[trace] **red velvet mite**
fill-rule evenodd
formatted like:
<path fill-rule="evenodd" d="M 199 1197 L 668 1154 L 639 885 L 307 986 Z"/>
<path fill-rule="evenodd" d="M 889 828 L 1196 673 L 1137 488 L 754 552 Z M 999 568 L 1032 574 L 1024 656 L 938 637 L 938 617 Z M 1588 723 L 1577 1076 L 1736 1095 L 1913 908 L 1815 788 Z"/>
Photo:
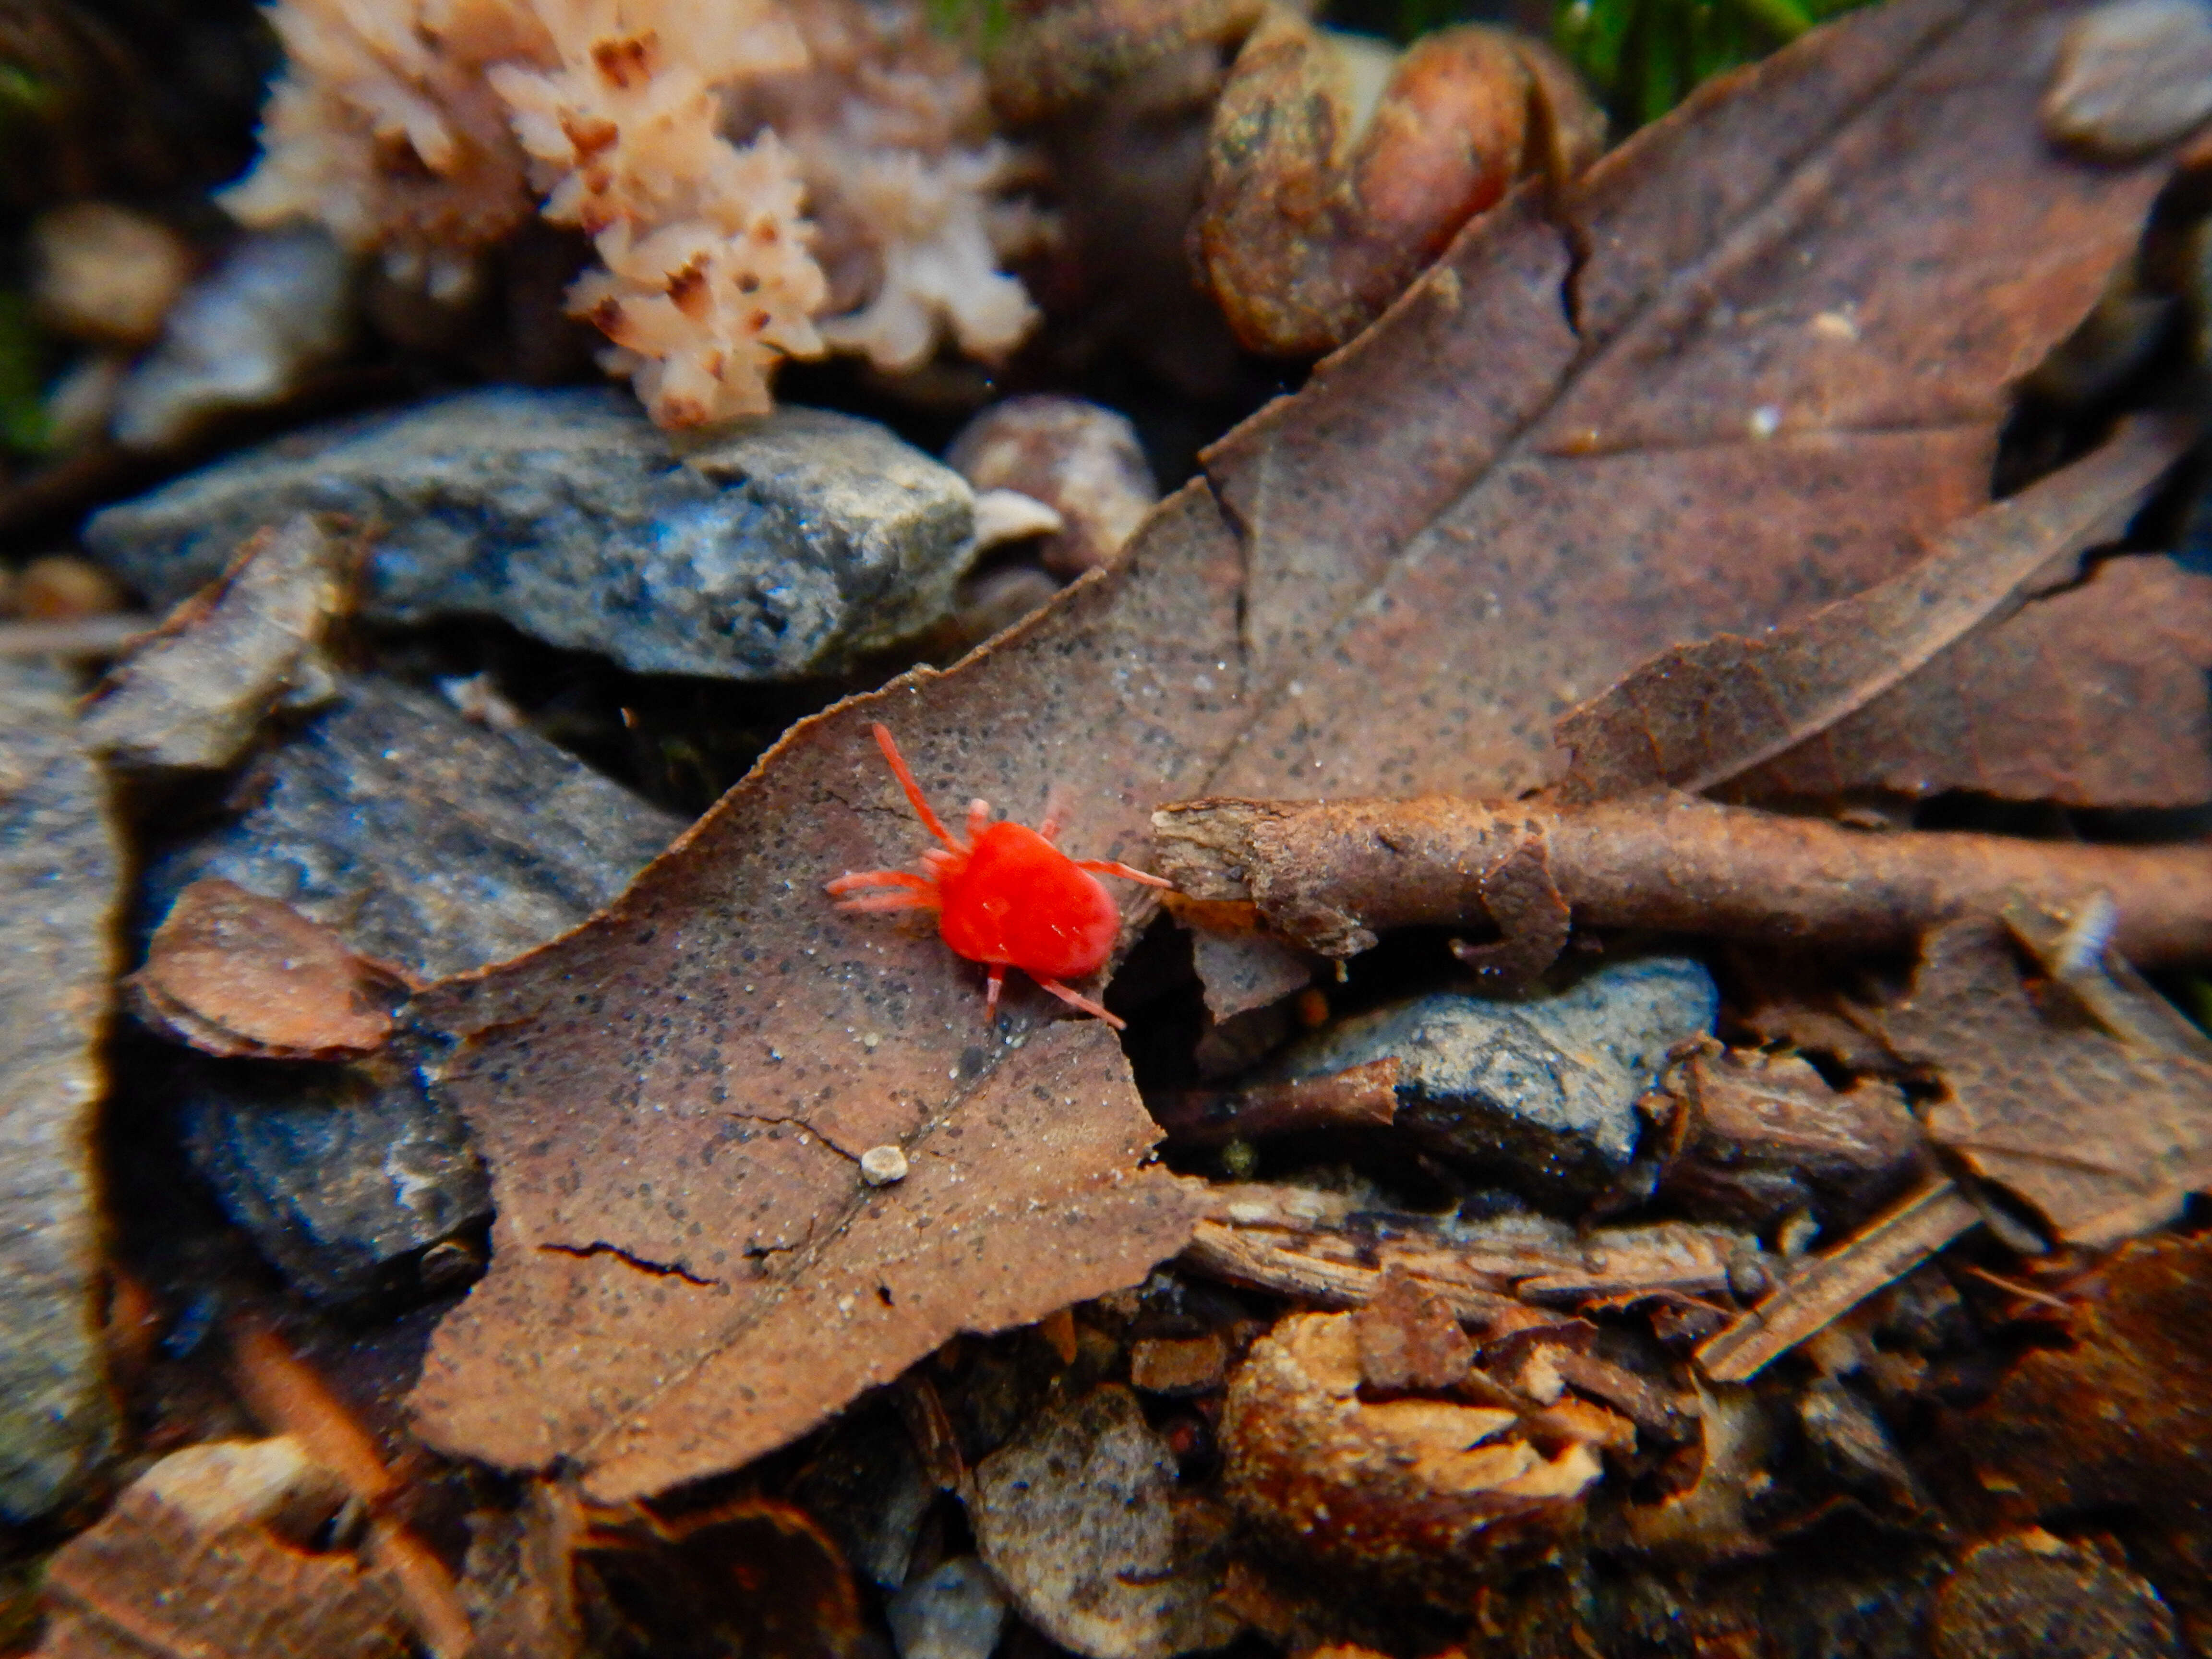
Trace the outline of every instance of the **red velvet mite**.
<path fill-rule="evenodd" d="M 1060 825 L 1052 815 L 1036 830 L 1010 822 L 992 822 L 990 804 L 978 798 L 969 804 L 964 842 L 950 833 L 927 804 L 887 728 L 878 722 L 871 727 L 877 742 L 924 827 L 942 844 L 922 852 L 923 875 L 890 870 L 845 873 L 825 885 L 844 911 L 862 912 L 925 909 L 937 912 L 941 936 L 955 954 L 988 965 L 987 1018 L 994 1020 L 1007 967 L 1019 968 L 1054 996 L 1120 1029 L 1123 1022 L 1065 981 L 1088 977 L 1105 963 L 1119 930 L 1119 908 L 1095 876 L 1111 875 L 1164 889 L 1170 883 L 1115 861 L 1073 860 L 1054 844 Z"/>

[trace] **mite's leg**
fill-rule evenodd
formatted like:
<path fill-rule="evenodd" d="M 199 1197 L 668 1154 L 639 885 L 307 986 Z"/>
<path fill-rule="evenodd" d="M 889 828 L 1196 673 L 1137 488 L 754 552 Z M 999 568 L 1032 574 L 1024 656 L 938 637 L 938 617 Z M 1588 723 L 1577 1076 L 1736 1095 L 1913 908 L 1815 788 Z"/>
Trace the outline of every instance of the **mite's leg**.
<path fill-rule="evenodd" d="M 912 909 L 934 909 L 939 906 L 936 885 L 925 877 L 904 872 L 878 871 L 860 872 L 849 872 L 824 884 L 826 892 L 840 899 L 836 908 L 849 913 Z"/>
<path fill-rule="evenodd" d="M 1045 978 L 1036 981 L 1041 988 L 1073 1007 L 1103 1020 L 1116 1030 L 1126 1029 L 1126 1023 L 1101 1005 L 1055 980 Z"/>
<path fill-rule="evenodd" d="M 989 965 L 987 979 L 987 1025 L 995 1029 L 998 1006 L 1001 994 L 1006 970 L 1006 964 L 995 963 Z"/>
<path fill-rule="evenodd" d="M 887 727 L 878 722 L 872 726 L 872 735 L 918 817 L 930 833 L 946 846 L 956 850 L 964 850 L 947 831 L 925 799 Z"/>
<path fill-rule="evenodd" d="M 966 825 L 967 834 L 971 844 L 990 823 L 992 809 L 989 801 L 981 798 L 972 799 L 969 806 Z"/>
<path fill-rule="evenodd" d="M 1075 860 L 1078 867 L 1090 872 L 1113 876 L 1161 889 L 1170 889 L 1173 884 L 1158 876 L 1115 861 L 1107 860 Z"/>

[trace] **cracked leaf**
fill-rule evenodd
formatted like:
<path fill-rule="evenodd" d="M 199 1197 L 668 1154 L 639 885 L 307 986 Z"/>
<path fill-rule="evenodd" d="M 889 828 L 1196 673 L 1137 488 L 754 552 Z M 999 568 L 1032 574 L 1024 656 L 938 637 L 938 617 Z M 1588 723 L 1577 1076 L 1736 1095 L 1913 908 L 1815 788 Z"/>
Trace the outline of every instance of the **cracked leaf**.
<path fill-rule="evenodd" d="M 981 1021 L 979 975 L 926 931 L 829 910 L 823 880 L 910 859 L 916 832 L 866 730 L 885 722 L 934 800 L 981 796 L 1033 823 L 1055 783 L 1078 855 L 1141 860 L 1157 805 L 1197 795 L 1449 788 L 1498 796 L 1550 775 L 1557 716 L 1668 645 L 1788 622 L 1895 572 L 1936 530 L 1982 505 L 2008 387 L 2084 316 L 2133 242 L 2164 165 L 2099 167 L 2059 155 L 2040 137 L 2036 104 L 2071 5 L 1910 0 L 1820 33 L 1647 130 L 1589 173 L 1563 227 L 1527 191 L 1474 225 L 1376 328 L 1207 455 L 1206 476 L 1164 501 L 1112 565 L 947 674 L 921 672 L 797 726 L 726 799 L 591 924 L 522 959 L 433 990 L 416 1007 L 461 1043 L 446 1080 L 490 1163 L 499 1215 L 491 1272 L 436 1335 L 416 1402 L 426 1433 L 447 1449 L 516 1467 L 571 1459 L 596 1494 L 629 1495 L 731 1468 L 811 1425 L 957 1328 L 1022 1322 L 1141 1274 L 1188 1237 L 1196 1215 L 1137 1164 L 1152 1132 L 1102 1034 L 1041 1033 L 1047 1000 L 1025 988 L 997 1037 Z M 878 1300 L 881 1264 L 926 1255 L 918 1224 L 952 1190 L 981 1208 L 957 1243 L 933 1225 L 917 1306 Z M 1022 1092 L 1037 1066 L 1073 1066 L 1086 1124 Z M 905 1149 L 917 1174 L 865 1193 L 853 1160 L 884 1143 Z M 969 1128 L 994 1117 L 1052 1155 L 1028 1162 Z"/>

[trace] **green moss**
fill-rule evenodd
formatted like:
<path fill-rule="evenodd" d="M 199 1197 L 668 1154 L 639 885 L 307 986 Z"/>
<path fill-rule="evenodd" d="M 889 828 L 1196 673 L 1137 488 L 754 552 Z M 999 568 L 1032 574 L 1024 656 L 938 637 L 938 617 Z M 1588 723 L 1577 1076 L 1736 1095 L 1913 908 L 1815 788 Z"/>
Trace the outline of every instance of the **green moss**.
<path fill-rule="evenodd" d="M 1705 79 L 1765 55 L 1829 17 L 1865 3 L 1865 0 L 1559 0 L 1554 15 L 1555 40 L 1583 74 L 1611 115 L 1619 137 L 1668 112 Z"/>
<path fill-rule="evenodd" d="M 42 396 L 48 351 L 26 295 L 17 290 L 0 289 L 0 446 L 20 453 L 40 453 L 47 447 L 50 432 Z"/>

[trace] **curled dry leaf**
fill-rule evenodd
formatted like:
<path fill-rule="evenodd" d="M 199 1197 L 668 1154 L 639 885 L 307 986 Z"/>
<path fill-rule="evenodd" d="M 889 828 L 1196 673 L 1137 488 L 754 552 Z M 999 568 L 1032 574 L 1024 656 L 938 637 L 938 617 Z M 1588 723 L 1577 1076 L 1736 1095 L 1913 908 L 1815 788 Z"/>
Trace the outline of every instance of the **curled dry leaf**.
<path fill-rule="evenodd" d="M 1194 258 L 1239 340 L 1255 352 L 1310 356 L 1342 344 L 1373 320 L 1474 215 L 1495 204 L 1524 169 L 1550 166 L 1561 179 L 1588 167 L 1602 148 L 1605 120 L 1570 69 L 1540 44 L 1506 30 L 1468 24 L 1425 35 L 1395 62 L 1372 40 L 1321 28 L 1288 10 L 1274 9 L 1244 41 L 1214 111 L 1204 202 L 1190 234 Z"/>
<path fill-rule="evenodd" d="M 392 1033 L 389 1004 L 398 987 L 394 975 L 353 954 L 335 931 L 310 920 L 280 901 L 258 896 L 221 878 L 206 878 L 185 888 L 150 942 L 147 963 L 126 981 L 140 1016 L 166 1035 L 210 1054 L 287 1060 L 356 1058 L 379 1048 Z"/>
<path fill-rule="evenodd" d="M 2140 422 L 2094 455 L 1954 526 L 1911 568 L 1784 629 L 1747 638 L 1728 635 L 1664 653 L 1560 721 L 1558 738 L 1576 757 L 1560 797 L 1589 801 L 1663 784 L 1697 793 L 1734 781 L 1736 793 L 1833 793 L 1841 780 L 1872 781 L 1914 794 L 1954 788 L 2118 805 L 2172 805 L 2212 798 L 2212 735 L 2202 678 L 2212 663 L 2193 634 L 2212 632 L 2212 580 L 2185 574 L 2163 558 L 2118 561 L 2093 585 L 2094 623 L 2112 631 L 2073 651 L 2033 649 L 2074 595 L 2038 601 L 2031 596 L 2069 580 L 2075 554 L 2118 537 L 2146 491 L 2188 446 L 2179 428 Z M 2008 699 L 1990 696 L 1985 683 L 2023 649 L 2048 672 Z M 2103 651 L 2125 659 L 2136 686 L 2167 694 L 2116 697 L 2086 669 Z M 2118 586 L 2136 586 L 2163 608 L 2121 629 L 2106 601 Z M 2206 732 L 2202 742 L 2143 742 L 2134 727 L 2148 720 L 2155 732 Z M 2124 769 L 2139 754 L 2158 769 L 2146 779 Z M 1963 733 L 1944 729 L 1946 714 L 1962 719 Z"/>
<path fill-rule="evenodd" d="M 1249 1522 L 1292 1548 L 1371 1571 L 1419 1577 L 1440 1570 L 1477 1574 L 1516 1540 L 1550 1536 L 1580 1516 L 1579 1498 L 1601 1473 L 1595 1455 L 1579 1440 L 1542 1450 L 1524 1434 L 1520 1414 L 1512 1409 L 1412 1395 L 1370 1401 L 1363 1397 L 1362 1346 L 1355 1315 L 1303 1314 L 1288 1316 L 1259 1340 L 1231 1379 L 1220 1426 L 1227 1491 Z"/>
<path fill-rule="evenodd" d="M 1159 801 L 1215 792 L 1508 793 L 1553 769 L 1558 714 L 1668 646 L 1802 616 L 1881 578 L 1912 557 L 1923 537 L 1983 503 L 2008 386 L 2087 311 L 2130 247 L 2164 169 L 2092 167 L 2054 152 L 2035 106 L 2071 7 L 2025 0 L 1915 0 L 1856 16 L 1802 42 L 1653 126 L 1586 174 L 1569 227 L 1513 196 L 1465 233 L 1387 319 L 1206 459 L 1206 474 L 1158 507 L 1114 565 L 942 676 L 921 674 L 798 726 L 714 811 L 592 924 L 505 968 L 449 982 L 416 1006 L 459 1044 L 446 1082 L 493 1168 L 499 1214 L 491 1273 L 434 1340 L 417 1399 L 426 1433 L 452 1449 L 513 1467 L 568 1457 L 605 1495 L 653 1490 L 744 1462 L 896 1371 L 960 1325 L 1012 1324 L 1140 1276 L 1191 1228 L 1164 1178 L 1135 1173 L 1150 1132 L 1117 1057 L 1086 1086 L 1056 1090 L 1030 1068 L 1106 1067 L 1096 1034 L 1034 1035 L 1042 1011 L 1024 996 L 996 1039 L 979 1024 L 974 980 L 931 937 L 837 921 L 819 884 L 845 870 L 895 864 L 910 852 L 910 821 L 882 775 L 866 728 L 890 724 L 929 794 L 981 794 L 1028 817 L 1065 789 L 1071 842 L 1097 857 L 1140 857 L 1146 817 Z M 1019 1257 L 1027 1281 L 883 1270 L 920 1241 L 896 1218 L 941 1218 L 934 1168 L 977 1205 L 957 1248 L 985 1262 Z M 907 1150 L 915 1173 L 882 1189 L 863 1189 L 854 1161 L 881 1144 Z"/>
<path fill-rule="evenodd" d="M 216 1653 L 240 1659 L 286 1659 L 307 1653 L 330 1659 L 399 1659 L 410 1650 L 402 1599 L 392 1577 L 343 1551 L 312 1552 L 306 1547 L 349 1496 L 343 1480 L 314 1462 L 298 1442 L 283 1437 L 255 1442 L 216 1442 L 170 1454 L 126 1489 L 108 1515 L 54 1555 L 46 1578 L 51 1615 L 40 1659 L 192 1659 Z"/>
<path fill-rule="evenodd" d="M 2024 1199 L 2069 1243 L 2105 1247 L 2172 1220 L 2191 1194 L 2212 1186 L 2212 1047 L 2130 1042 L 2100 1025 L 2062 994 L 2037 995 L 2023 981 L 2017 957 L 2000 924 L 1961 921 L 1933 933 L 1925 942 L 1910 996 L 1878 1016 L 1886 1040 L 1904 1057 L 1934 1072 L 1946 1092 L 1923 1112 L 1929 1136 L 1972 1170 Z"/>
<path fill-rule="evenodd" d="M 265 717 L 277 707 L 302 707 L 337 693 L 320 654 L 325 635 L 345 606 L 353 548 L 312 517 L 301 515 L 250 538 L 216 581 L 186 600 L 113 668 L 87 708 L 85 722 L 88 742 L 117 764 L 131 768 L 222 769 L 242 757 Z"/>

